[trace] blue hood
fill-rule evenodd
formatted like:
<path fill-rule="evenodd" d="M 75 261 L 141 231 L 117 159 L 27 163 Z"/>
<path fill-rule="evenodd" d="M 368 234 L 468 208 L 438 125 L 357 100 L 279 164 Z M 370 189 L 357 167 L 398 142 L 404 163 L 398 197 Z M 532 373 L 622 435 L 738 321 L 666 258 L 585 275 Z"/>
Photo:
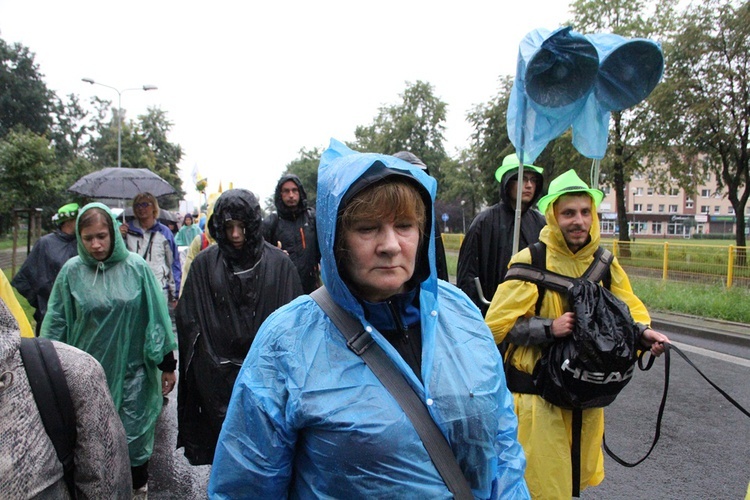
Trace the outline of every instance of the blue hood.
<path fill-rule="evenodd" d="M 436 308 L 437 280 L 435 263 L 434 230 L 434 219 L 433 206 L 437 185 L 436 181 L 421 170 L 407 162 L 391 156 L 372 153 L 358 153 L 332 138 L 329 147 L 322 155 L 318 175 L 317 200 L 317 228 L 321 257 L 322 281 L 335 301 L 345 309 L 359 318 L 363 317 L 362 307 L 341 278 L 336 262 L 334 251 L 336 236 L 337 217 L 343 201 L 351 187 L 356 184 L 354 188 L 357 192 L 364 188 L 363 181 L 369 179 L 368 185 L 382 178 L 393 175 L 402 175 L 416 182 L 429 197 L 425 199 L 427 216 L 426 225 L 426 232 L 415 273 L 420 279 L 420 299 L 422 311 Z"/>

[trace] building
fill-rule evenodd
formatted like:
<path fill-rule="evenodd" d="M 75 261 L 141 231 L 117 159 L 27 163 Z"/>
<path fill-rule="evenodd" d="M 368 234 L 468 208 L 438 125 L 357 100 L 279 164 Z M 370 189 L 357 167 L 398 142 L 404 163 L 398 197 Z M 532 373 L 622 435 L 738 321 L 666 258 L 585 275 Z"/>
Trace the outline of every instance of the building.
<path fill-rule="evenodd" d="M 696 186 L 696 194 L 689 197 L 683 189 L 675 187 L 669 188 L 668 192 L 659 192 L 657 188 L 650 186 L 647 175 L 634 176 L 630 183 L 626 185 L 625 193 L 629 231 L 630 236 L 659 238 L 680 237 L 688 238 L 697 234 L 722 234 L 733 235 L 736 231 L 736 214 L 725 193 L 716 191 L 716 178 L 712 172 Z M 602 187 L 605 197 L 599 207 L 601 231 L 602 235 L 613 235 L 618 233 L 618 227 L 615 194 L 611 187 Z M 745 218 L 746 232 L 749 226 L 750 205 L 746 209 Z"/>

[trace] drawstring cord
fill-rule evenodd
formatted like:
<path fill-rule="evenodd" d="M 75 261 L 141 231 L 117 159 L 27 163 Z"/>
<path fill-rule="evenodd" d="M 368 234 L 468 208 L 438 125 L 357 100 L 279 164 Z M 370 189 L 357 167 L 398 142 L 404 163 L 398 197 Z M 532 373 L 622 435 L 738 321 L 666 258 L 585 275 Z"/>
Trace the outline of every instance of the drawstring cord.
<path fill-rule="evenodd" d="M 100 269 L 101 271 L 103 280 L 103 284 L 106 288 L 106 275 L 105 271 L 104 262 L 99 261 L 96 266 L 96 270 L 94 280 L 91 287 L 95 286 Z"/>

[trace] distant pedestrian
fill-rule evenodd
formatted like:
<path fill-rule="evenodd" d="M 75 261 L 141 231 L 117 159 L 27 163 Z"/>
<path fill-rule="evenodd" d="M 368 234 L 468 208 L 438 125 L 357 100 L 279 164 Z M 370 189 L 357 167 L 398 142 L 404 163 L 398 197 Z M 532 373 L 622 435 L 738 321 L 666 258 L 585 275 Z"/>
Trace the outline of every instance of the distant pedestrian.
<path fill-rule="evenodd" d="M 75 226 L 79 208 L 77 202 L 63 205 L 52 218 L 57 227 L 55 231 L 40 238 L 34 245 L 30 253 L 11 283 L 35 310 L 34 317 L 36 324 L 36 335 L 39 334 L 51 291 L 58 273 L 67 260 L 77 255 L 77 245 L 75 233 Z"/>
<path fill-rule="evenodd" d="M 315 210 L 307 205 L 307 196 L 304 188 L 299 178 L 293 174 L 286 174 L 278 181 L 274 195 L 274 201 L 277 211 L 271 214 L 264 220 L 263 229 L 265 239 L 271 244 L 287 252 L 298 271 L 304 293 L 308 294 L 319 287 L 319 270 L 320 254 L 317 238 Z"/>
<path fill-rule="evenodd" d="M 500 183 L 500 202 L 479 213 L 472 222 L 461 245 L 457 267 L 457 286 L 469 296 L 482 313 L 486 314 L 488 306 L 480 300 L 474 278 L 478 276 L 485 299 L 490 301 L 498 286 L 503 280 L 513 253 L 513 248 L 519 160 L 514 153 L 505 157 L 502 164 L 495 173 L 496 180 Z M 522 182 L 522 209 L 520 223 L 519 251 L 538 241 L 540 232 L 545 223 L 544 217 L 534 206 L 543 193 L 543 168 L 534 165 L 524 164 Z"/>
<path fill-rule="evenodd" d="M 179 246 L 188 246 L 192 242 L 194 238 L 202 233 L 200 228 L 195 222 L 191 214 L 186 214 L 183 220 L 183 225 L 179 230 L 175 238 L 175 243 Z"/>
<path fill-rule="evenodd" d="M 148 464 L 153 450 L 156 422 L 163 405 L 162 397 L 172 391 L 176 383 L 174 351 L 177 347 L 163 292 L 147 263 L 138 255 L 128 251 L 116 228 L 117 224 L 111 211 L 103 204 L 93 203 L 83 207 L 77 221 L 78 255 L 64 265 L 54 285 L 41 331 L 41 336 L 64 342 L 86 351 L 99 361 L 104 369 L 113 401 L 127 433 L 133 487 L 140 496 L 147 492 Z"/>
<path fill-rule="evenodd" d="M 178 429 L 177 448 L 184 447 L 184 454 L 192 465 L 212 464 L 217 439 L 225 416 L 235 379 L 260 326 L 269 315 L 301 294 L 302 290 L 297 272 L 289 257 L 277 248 L 265 242 L 262 236 L 262 220 L 259 202 L 254 194 L 244 189 L 232 189 L 224 192 L 218 199 L 208 224 L 210 233 L 217 243 L 200 252 L 195 258 L 183 287 L 183 293 L 176 310 L 176 322 L 179 341 L 180 363 L 178 397 Z"/>
<path fill-rule="evenodd" d="M 134 196 L 133 203 L 134 220 L 120 225 L 120 231 L 125 241 L 127 249 L 140 255 L 149 265 L 169 302 L 176 300 L 179 295 L 179 291 L 182 273 L 179 252 L 172 233 L 167 227 L 158 221 L 160 208 L 157 200 L 151 193 L 145 192 Z"/>

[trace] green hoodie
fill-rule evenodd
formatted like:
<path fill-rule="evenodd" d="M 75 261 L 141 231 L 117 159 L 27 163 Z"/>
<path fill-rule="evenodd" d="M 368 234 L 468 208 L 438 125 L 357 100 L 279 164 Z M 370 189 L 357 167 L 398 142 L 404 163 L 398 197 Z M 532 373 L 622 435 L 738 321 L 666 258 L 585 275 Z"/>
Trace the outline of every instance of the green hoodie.
<path fill-rule="evenodd" d="M 160 372 L 157 366 L 169 352 L 177 348 L 165 299 L 160 287 L 148 265 L 141 257 L 127 250 L 118 230 L 119 225 L 110 210 L 102 204 L 92 203 L 81 209 L 76 225 L 79 255 L 67 261 L 61 270 L 54 285 L 41 331 L 41 336 L 67 343 L 87 352 L 97 359 L 104 369 L 112 396 L 128 437 L 131 466 L 142 465 L 152 454 L 156 421 L 162 407 Z M 103 210 L 112 218 L 114 248 L 109 258 L 99 262 L 85 250 L 77 224 L 85 212 L 95 207 Z"/>

